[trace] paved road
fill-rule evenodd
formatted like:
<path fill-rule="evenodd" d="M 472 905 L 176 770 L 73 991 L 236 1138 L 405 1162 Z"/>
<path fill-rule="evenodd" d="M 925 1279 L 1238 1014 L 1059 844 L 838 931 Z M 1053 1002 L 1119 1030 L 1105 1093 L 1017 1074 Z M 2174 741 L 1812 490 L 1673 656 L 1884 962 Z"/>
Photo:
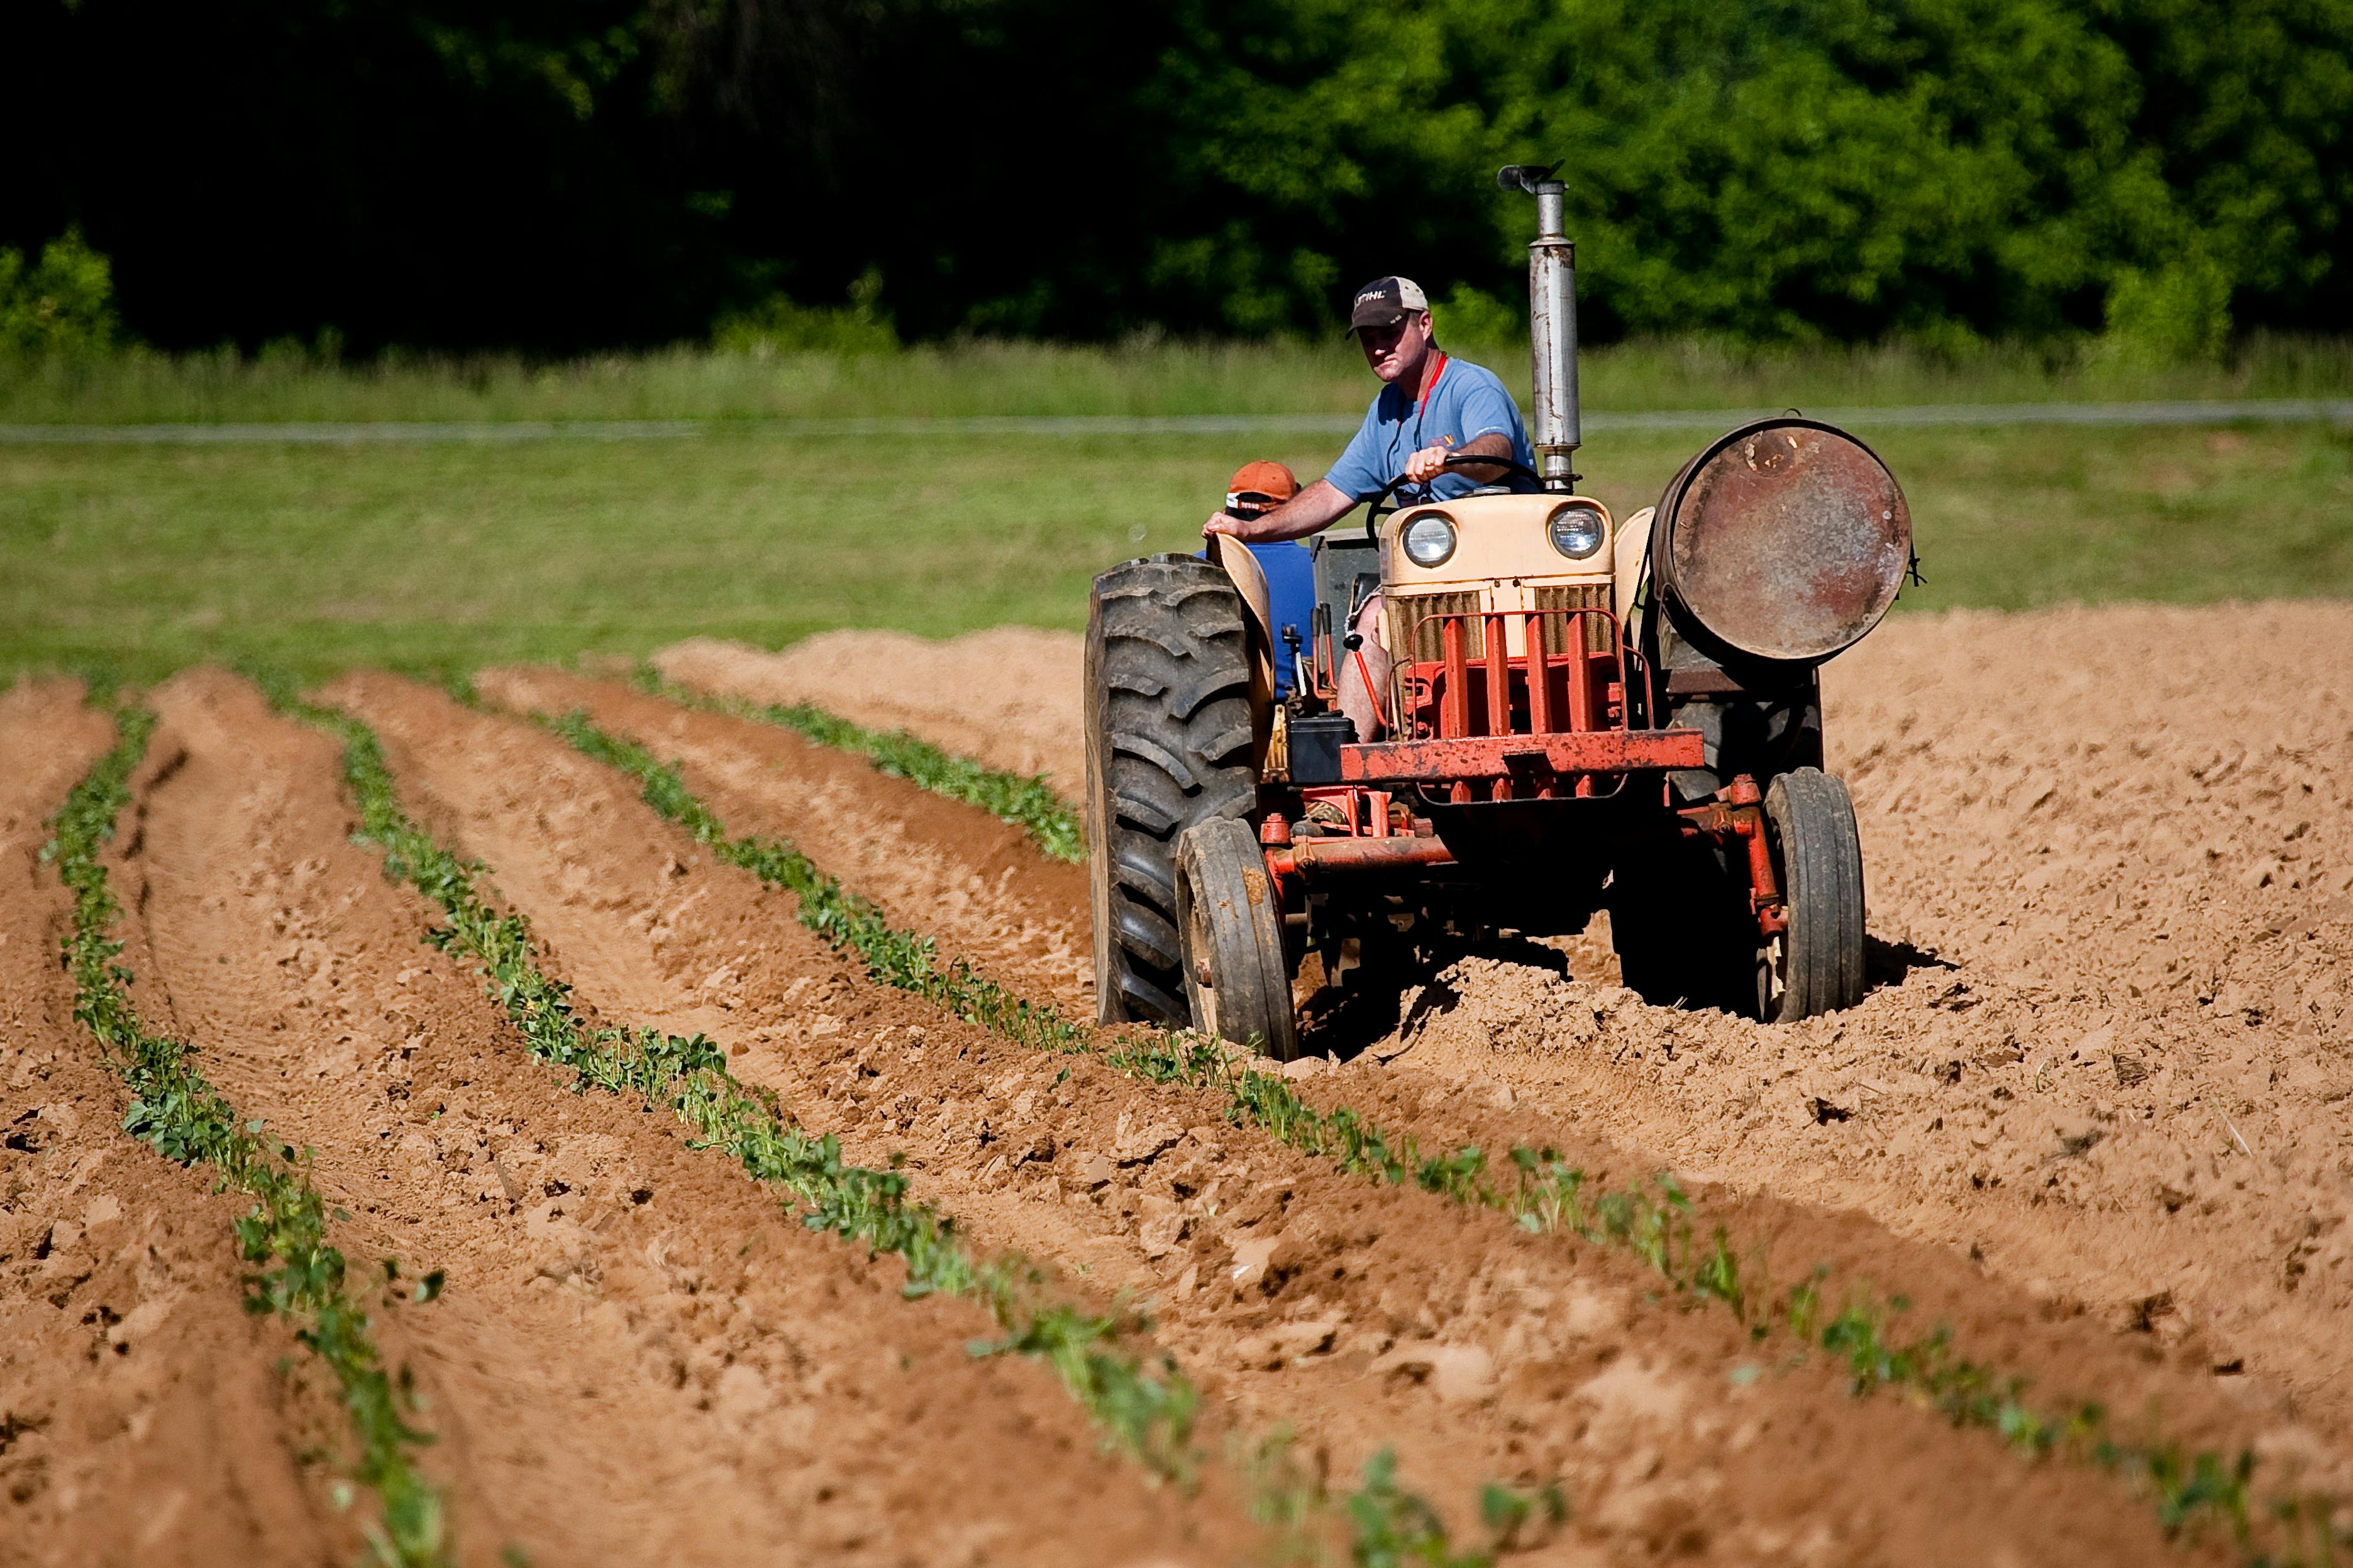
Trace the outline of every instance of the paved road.
<path fill-rule="evenodd" d="M 618 440 L 688 437 L 715 428 L 754 427 L 812 437 L 918 437 L 927 435 L 1099 436 L 1345 435 L 1358 427 L 1358 415 L 1088 416 L 1012 416 L 931 418 L 858 418 L 758 421 L 580 421 L 77 425 L 0 425 L 0 445 L 356 444 L 565 439 Z M 2152 426 L 2275 423 L 2353 424 L 2353 399 L 2274 399 L 2119 403 L 2021 403 L 1805 409 L 1808 416 L 1858 428 L 2034 426 Z M 1581 422 L 1586 432 L 1678 430 L 1721 431 L 1769 410 L 1587 411 Z"/>

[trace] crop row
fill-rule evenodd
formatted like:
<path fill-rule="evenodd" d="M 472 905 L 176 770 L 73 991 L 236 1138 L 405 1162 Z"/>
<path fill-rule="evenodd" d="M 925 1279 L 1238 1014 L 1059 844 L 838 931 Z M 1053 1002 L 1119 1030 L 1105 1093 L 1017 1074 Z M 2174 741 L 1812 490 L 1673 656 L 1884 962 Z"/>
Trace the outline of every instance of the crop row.
<path fill-rule="evenodd" d="M 814 742 L 866 756 L 880 773 L 909 781 L 932 793 L 973 806 L 1024 829 L 1044 855 L 1064 863 L 1083 864 L 1087 855 L 1082 824 L 1075 811 L 1056 794 L 1042 775 L 1019 775 L 948 752 L 903 731 L 880 731 L 856 725 L 811 704 L 776 705 L 698 691 L 669 681 L 649 663 L 639 666 L 633 683 L 640 689 L 682 706 L 786 728 Z"/>
<path fill-rule="evenodd" d="M 814 1134 L 792 1123 L 773 1095 L 734 1078 L 723 1050 L 705 1037 L 582 1025 L 565 985 L 541 969 L 525 917 L 492 909 L 474 885 L 480 867 L 461 860 L 408 818 L 373 731 L 353 716 L 303 701 L 278 681 L 268 689 L 278 706 L 342 740 L 344 777 L 361 810 L 358 839 L 382 851 L 388 873 L 406 880 L 440 907 L 447 920 L 431 940 L 475 963 L 533 1057 L 573 1072 L 578 1087 L 636 1096 L 668 1109 L 695 1132 L 697 1146 L 723 1151 L 756 1180 L 779 1185 L 802 1205 L 804 1223 L 902 1259 L 910 1297 L 938 1291 L 977 1300 L 1006 1336 L 976 1350 L 1033 1356 L 1049 1365 L 1119 1448 L 1158 1478 L 1189 1486 L 1205 1460 L 1195 1434 L 1198 1391 L 1166 1356 L 1147 1362 L 1119 1348 L 1134 1323 L 1056 1299 L 1044 1274 L 1017 1259 L 977 1257 L 949 1217 L 909 1197 L 903 1174 L 846 1163 L 834 1134 Z M 1264 1520 L 1305 1540 L 1335 1523 L 1349 1532 L 1355 1560 L 1468 1568 L 1489 1561 L 1483 1552 L 1454 1550 L 1438 1513 L 1398 1484 L 1388 1455 L 1377 1456 L 1357 1490 L 1335 1500 L 1288 1459 L 1280 1437 L 1235 1455 L 1256 1483 L 1254 1506 Z M 1491 1537 L 1504 1541 L 1551 1500 L 1491 1486 L 1481 1500 Z M 871 933 L 871 908 L 859 903 L 837 908 L 833 941 Z"/>
<path fill-rule="evenodd" d="M 432 1568 L 450 1559 L 441 1496 L 416 1468 L 412 1452 L 432 1439 L 412 1422 L 418 1407 L 406 1369 L 387 1373 L 343 1255 L 325 1239 L 329 1210 L 307 1174 L 308 1155 L 269 1138 L 261 1121 L 240 1120 L 230 1104 L 195 1068 L 188 1046 L 144 1027 L 127 993 L 132 973 L 119 962 L 124 944 L 111 933 L 122 915 L 100 855 L 130 796 L 129 781 L 156 722 L 152 711 L 132 704 L 117 711 L 118 742 L 73 789 L 53 821 L 54 837 L 44 850 L 73 897 L 73 918 L 63 952 L 76 989 L 76 1016 L 100 1042 L 103 1059 L 132 1092 L 124 1129 L 177 1163 L 211 1166 L 222 1185 L 248 1194 L 256 1206 L 235 1226 L 242 1257 L 260 1270 L 248 1279 L 248 1308 L 285 1321 L 337 1381 L 358 1451 L 352 1478 L 379 1499 L 380 1519 L 363 1526 L 376 1556 L 397 1568 Z M 430 1300 L 440 1287 L 438 1272 L 423 1277 L 411 1300 Z"/>
<path fill-rule="evenodd" d="M 1305 1101 L 1289 1079 L 1259 1070 L 1231 1047 L 1188 1033 L 1133 1029 L 1100 1034 L 997 985 L 961 957 L 943 963 L 929 937 L 892 927 L 875 906 L 842 887 L 788 842 L 731 835 L 713 810 L 687 788 L 680 770 L 575 712 L 540 720 L 584 752 L 635 777 L 646 802 L 724 859 L 798 897 L 801 921 L 832 944 L 859 955 L 873 978 L 913 993 L 1000 1037 L 1038 1049 L 1091 1053 L 1139 1079 L 1222 1090 L 1230 1120 L 1257 1126 L 1285 1145 L 1383 1184 L 1411 1185 L 1465 1205 L 1494 1211 L 1529 1231 L 1563 1233 L 1641 1258 L 1682 1296 L 1731 1310 L 1762 1349 L 1779 1343 L 1799 1358 L 1820 1352 L 1845 1368 L 1855 1397 L 1884 1390 L 1923 1403 L 1960 1426 L 1986 1430 L 2026 1458 L 2065 1458 L 2122 1478 L 2148 1499 L 2168 1535 L 2227 1529 L 2253 1568 L 2325 1563 L 2353 1539 L 2324 1497 L 2258 1497 L 2253 1450 L 2228 1453 L 2125 1436 L 2097 1404 L 2047 1407 L 2030 1402 L 2028 1381 L 1959 1353 L 1945 1326 L 1901 1338 L 1894 1326 L 1908 1302 L 1858 1289 L 1835 1300 L 1825 1296 L 1826 1268 L 1779 1289 L 1763 1278 L 1761 1248 L 1740 1249 L 1719 1226 L 1703 1242 L 1694 1234 L 1692 1203 L 1668 1174 L 1638 1190 L 1591 1192 L 1584 1174 L 1549 1148 L 1513 1146 L 1500 1163 L 1474 1145 L 1426 1155 L 1413 1140 L 1344 1105 L 1322 1110 Z"/>

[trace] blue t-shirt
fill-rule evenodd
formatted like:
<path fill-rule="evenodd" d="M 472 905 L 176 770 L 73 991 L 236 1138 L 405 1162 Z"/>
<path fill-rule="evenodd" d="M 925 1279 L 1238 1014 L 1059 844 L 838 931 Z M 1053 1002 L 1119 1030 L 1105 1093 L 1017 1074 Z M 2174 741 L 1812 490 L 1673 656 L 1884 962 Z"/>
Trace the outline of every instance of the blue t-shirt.
<path fill-rule="evenodd" d="M 1366 500 L 1403 472 L 1410 454 L 1449 437 L 1457 448 L 1480 437 L 1503 431 L 1510 436 L 1512 455 L 1533 469 L 1535 460 L 1518 408 L 1498 377 L 1484 368 L 1450 356 L 1443 361 L 1437 382 L 1419 400 L 1411 399 L 1395 384 L 1385 385 L 1373 401 L 1360 430 L 1324 479 L 1336 489 L 1359 500 Z M 1430 499 L 1448 500 L 1476 489 L 1482 481 L 1450 470 L 1430 482 Z M 1531 488 L 1524 476 L 1506 475 L 1504 481 L 1516 489 Z M 1406 487 L 1400 493 L 1408 500 L 1421 499 L 1421 487 Z"/>

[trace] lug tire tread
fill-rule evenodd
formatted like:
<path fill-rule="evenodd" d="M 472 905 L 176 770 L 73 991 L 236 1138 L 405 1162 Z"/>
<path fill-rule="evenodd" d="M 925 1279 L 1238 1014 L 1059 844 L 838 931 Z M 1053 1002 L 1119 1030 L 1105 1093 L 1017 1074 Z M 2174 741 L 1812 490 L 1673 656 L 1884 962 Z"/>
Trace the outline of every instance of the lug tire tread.
<path fill-rule="evenodd" d="M 1257 803 L 1249 694 L 1250 669 L 1240 595 L 1219 567 L 1193 556 L 1157 555 L 1116 565 L 1095 580 L 1086 647 L 1087 756 L 1086 798 L 1099 1021 L 1145 1021 L 1180 1027 L 1189 1023 L 1176 898 L 1177 845 L 1187 830 L 1204 821 L 1245 817 Z"/>

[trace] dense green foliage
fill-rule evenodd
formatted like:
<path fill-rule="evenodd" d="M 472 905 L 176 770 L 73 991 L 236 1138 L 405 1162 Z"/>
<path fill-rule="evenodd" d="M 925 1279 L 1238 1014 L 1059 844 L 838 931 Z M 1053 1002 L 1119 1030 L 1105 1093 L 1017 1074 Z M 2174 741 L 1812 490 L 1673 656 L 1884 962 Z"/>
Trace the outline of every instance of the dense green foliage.
<path fill-rule="evenodd" d="M 14 247 L 0 247 L 0 358 L 82 356 L 110 347 L 116 332 L 109 259 L 92 251 L 74 230 L 43 246 L 35 260 Z"/>
<path fill-rule="evenodd" d="M 0 125 L 25 161 L 0 237 L 28 247 L 76 222 L 118 263 L 129 325 L 167 347 L 341 331 L 354 343 L 565 348 L 702 336 L 723 315 L 743 338 L 871 342 L 966 331 L 1094 337 L 1153 327 L 1247 334 L 1328 328 L 1348 287 L 1388 268 L 1415 273 L 1471 324 L 1513 310 L 1527 202 L 1493 190 L 1501 162 L 1566 158 L 1593 334 L 1709 329 L 1767 337 L 1914 335 L 1932 342 L 2119 328 L 2119 354 L 2208 352 L 2232 324 L 2346 328 L 2343 212 L 2352 180 L 2353 0 L 1190 0 L 1148 8 L 1038 0 L 304 0 L 191 8 L 146 0 L 28 0 L 0 21 Z"/>

